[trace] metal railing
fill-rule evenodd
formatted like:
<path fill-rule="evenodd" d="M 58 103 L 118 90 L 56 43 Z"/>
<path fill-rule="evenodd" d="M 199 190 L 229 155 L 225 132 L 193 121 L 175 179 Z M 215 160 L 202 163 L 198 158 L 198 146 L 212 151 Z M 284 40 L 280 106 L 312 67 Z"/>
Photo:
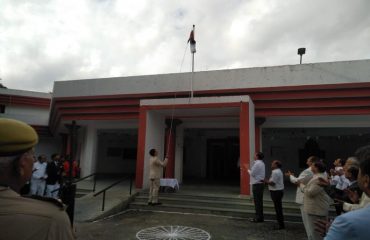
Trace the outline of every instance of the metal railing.
<path fill-rule="evenodd" d="M 93 173 L 91 174 L 86 176 L 78 179 L 72 182 L 72 184 L 75 184 L 90 177 L 94 176 L 94 182 L 92 191 L 95 192 L 96 187 L 97 177 L 100 173 Z M 62 189 L 64 185 L 63 183 L 62 186 L 50 192 L 53 193 Z"/>
<path fill-rule="evenodd" d="M 131 175 L 126 175 L 126 176 L 117 181 L 113 183 L 107 187 L 101 190 L 93 195 L 95 197 L 103 193 L 102 211 L 104 211 L 105 205 L 106 191 L 108 190 L 114 186 L 124 181 L 129 179 L 130 181 L 130 188 L 129 193 L 131 197 L 132 192 L 133 176 Z"/>
<path fill-rule="evenodd" d="M 90 177 L 94 176 L 94 182 L 92 191 L 95 192 L 96 187 L 97 177 L 100 173 L 93 173 L 91 174 L 86 176 L 78 179 L 74 181 L 73 180 L 73 184 L 75 184 Z"/>

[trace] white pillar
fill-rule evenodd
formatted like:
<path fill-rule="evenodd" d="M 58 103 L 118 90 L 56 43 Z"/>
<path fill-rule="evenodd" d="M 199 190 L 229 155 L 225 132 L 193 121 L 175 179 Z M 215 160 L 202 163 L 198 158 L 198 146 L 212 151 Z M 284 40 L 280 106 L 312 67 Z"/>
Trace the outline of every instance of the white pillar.
<path fill-rule="evenodd" d="M 96 170 L 96 164 L 97 158 L 96 160 L 97 152 L 97 132 L 95 127 L 89 124 L 86 128 L 85 137 L 82 145 L 81 152 L 81 161 L 80 161 L 82 177 L 94 173 Z"/>
<path fill-rule="evenodd" d="M 150 159 L 149 150 L 155 148 L 158 152 L 158 156 L 162 161 L 164 158 L 164 151 L 165 129 L 165 119 L 164 115 L 157 113 L 153 111 L 148 111 L 147 114 L 146 130 L 145 145 L 144 163 L 143 184 L 143 188 L 148 188 L 149 184 L 148 185 L 149 179 L 149 157 Z"/>
<path fill-rule="evenodd" d="M 182 124 L 181 124 L 176 128 L 175 153 L 175 172 L 174 174 L 175 178 L 180 182 L 178 183 L 182 183 L 183 175 L 183 149 L 184 133 L 184 129 Z"/>

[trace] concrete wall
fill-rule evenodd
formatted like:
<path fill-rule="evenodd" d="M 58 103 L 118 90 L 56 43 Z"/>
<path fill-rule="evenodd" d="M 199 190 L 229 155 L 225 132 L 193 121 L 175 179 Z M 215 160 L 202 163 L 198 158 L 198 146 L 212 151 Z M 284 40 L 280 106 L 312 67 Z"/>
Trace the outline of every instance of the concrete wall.
<path fill-rule="evenodd" d="M 39 139 L 39 143 L 36 145 L 35 150 L 35 155 L 38 156 L 41 154 L 45 154 L 49 160 L 50 158 L 51 160 L 51 155 L 55 153 L 61 153 L 61 140 L 60 138 L 48 137 L 43 137 Z"/>
<path fill-rule="evenodd" d="M 341 83 L 369 82 L 370 77 L 370 60 L 359 60 L 357 61 L 350 61 L 293 65 L 270 67 L 251 68 L 197 72 L 194 74 L 193 87 L 193 91 L 205 90 L 228 89 L 288 86 L 332 84 Z M 59 81 L 54 83 L 54 88 L 53 93 L 54 97 L 84 96 L 147 93 L 154 93 L 178 91 L 185 91 L 189 90 L 191 77 L 191 73 L 177 73 L 175 74 L 168 74 L 141 76 L 109 78 L 66 81 Z"/>
<path fill-rule="evenodd" d="M 44 98 L 51 99 L 51 93 L 38 92 L 32 91 L 19 90 L 11 89 L 0 88 L 0 94 L 10 95 L 21 96 L 27 97 Z"/>
<path fill-rule="evenodd" d="M 182 183 L 183 177 L 183 157 L 184 137 L 184 129 L 183 125 L 179 125 L 181 126 L 177 126 L 176 130 L 175 151 L 175 170 L 174 177 L 178 179 L 179 183 Z"/>
<path fill-rule="evenodd" d="M 104 173 L 111 173 L 109 174 L 117 173 L 121 174 L 124 173 L 134 174 L 135 172 L 136 161 L 137 145 L 137 130 L 118 129 L 114 131 L 106 131 L 102 130 L 98 131 L 98 149 L 97 168 L 99 172 Z M 128 150 L 134 149 L 134 156 L 129 156 Z M 124 153 L 126 149 L 127 153 Z"/>
<path fill-rule="evenodd" d="M 10 99 L 10 103 L 5 106 L 5 113 L 0 114 L 0 118 L 10 118 L 19 120 L 27 123 L 31 125 L 40 126 L 48 126 L 49 118 L 49 108 L 35 106 L 31 105 L 27 105 L 27 101 L 25 99 L 23 105 L 13 105 Z M 58 136 L 54 137 L 46 137 L 42 136 L 39 139 L 39 143 L 35 147 L 35 155 L 45 154 L 49 160 L 52 153 L 61 153 L 61 140 Z M 19 97 L 27 97 L 36 98 L 51 99 L 51 94 L 38 92 L 0 88 L 0 95 L 9 95 L 12 100 L 12 96 Z"/>
<path fill-rule="evenodd" d="M 81 151 L 80 160 L 81 176 L 83 177 L 96 172 L 99 170 L 97 168 L 96 170 L 97 152 L 98 148 L 97 143 L 97 130 L 96 125 L 90 124 L 92 125 L 87 125 L 84 129 L 84 134 L 78 133 L 83 136 Z"/>
<path fill-rule="evenodd" d="M 78 124 L 80 124 L 84 127 L 79 130 L 78 135 L 80 138 L 81 147 L 80 152 L 81 175 L 86 176 L 92 173 L 97 172 L 101 172 L 108 169 L 98 169 L 98 162 L 100 158 L 98 157 L 100 146 L 98 146 L 98 131 L 114 131 L 114 129 L 118 129 L 122 130 L 129 129 L 132 131 L 137 131 L 138 126 L 136 121 L 79 121 Z M 135 147 L 137 143 L 136 141 Z"/>
<path fill-rule="evenodd" d="M 25 122 L 29 124 L 34 125 L 47 126 L 48 124 L 50 111 L 49 108 L 35 106 L 33 105 L 27 105 L 27 102 L 22 103 L 25 105 L 13 105 L 10 99 L 10 103 L 5 106 L 5 112 L 2 114 L 0 114 L 0 117 L 3 117 L 17 119 Z M 0 88 L 0 95 L 8 95 L 11 99 L 12 96 L 19 97 L 29 97 L 47 99 L 51 99 L 51 93 L 45 93 L 29 91 L 9 89 Z"/>
<path fill-rule="evenodd" d="M 159 113 L 152 111 L 147 111 L 147 120 L 145 144 L 145 151 L 143 181 L 143 188 L 148 188 L 149 178 L 148 180 L 149 174 L 149 157 L 150 159 L 149 151 L 153 148 L 157 149 L 158 153 L 158 156 L 162 161 L 164 157 L 164 150 L 165 128 L 165 116 Z"/>
<path fill-rule="evenodd" d="M 1 117 L 11 118 L 26 122 L 27 123 L 33 125 L 48 126 L 49 116 L 49 109 L 32 107 L 12 106 L 6 106 L 4 114 L 0 114 L 0 118 Z"/>

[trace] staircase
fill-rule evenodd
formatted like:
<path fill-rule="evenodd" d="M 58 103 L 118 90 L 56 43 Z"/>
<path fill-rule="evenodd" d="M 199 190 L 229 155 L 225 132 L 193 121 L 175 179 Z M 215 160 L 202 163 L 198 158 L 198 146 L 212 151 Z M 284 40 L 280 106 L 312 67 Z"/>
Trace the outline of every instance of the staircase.
<path fill-rule="evenodd" d="M 254 217 L 255 210 L 254 209 L 253 199 L 249 197 L 241 197 L 238 195 L 233 196 L 231 195 L 219 195 L 203 193 L 182 193 L 178 192 L 174 193 L 160 193 L 159 198 L 163 205 L 151 206 L 147 205 L 148 195 L 148 191 L 141 191 L 136 197 L 134 201 L 129 204 L 129 209 L 142 210 L 150 210 L 163 211 L 187 213 L 194 213 L 211 214 L 236 217 L 241 217 L 245 218 Z M 283 202 L 283 208 L 285 220 L 286 221 L 302 222 L 299 205 L 293 202 Z M 276 220 L 273 203 L 270 199 L 264 199 L 264 214 L 266 220 Z"/>

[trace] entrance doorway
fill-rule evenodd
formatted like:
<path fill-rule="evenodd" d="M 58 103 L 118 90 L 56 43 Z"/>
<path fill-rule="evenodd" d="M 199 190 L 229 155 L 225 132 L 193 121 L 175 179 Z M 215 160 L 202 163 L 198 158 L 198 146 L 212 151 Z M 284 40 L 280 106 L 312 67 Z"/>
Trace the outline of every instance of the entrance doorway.
<path fill-rule="evenodd" d="M 239 158 L 239 139 L 234 137 L 226 137 L 228 138 L 216 139 L 207 139 L 207 172 L 206 176 L 207 180 L 218 182 L 219 181 L 223 183 L 232 183 L 239 184 L 239 180 L 240 178 L 238 162 Z"/>
<path fill-rule="evenodd" d="M 183 163 L 183 183 L 204 183 L 215 184 L 240 185 L 240 171 L 238 165 L 240 151 L 239 146 L 239 129 L 185 129 L 184 134 Z"/>

